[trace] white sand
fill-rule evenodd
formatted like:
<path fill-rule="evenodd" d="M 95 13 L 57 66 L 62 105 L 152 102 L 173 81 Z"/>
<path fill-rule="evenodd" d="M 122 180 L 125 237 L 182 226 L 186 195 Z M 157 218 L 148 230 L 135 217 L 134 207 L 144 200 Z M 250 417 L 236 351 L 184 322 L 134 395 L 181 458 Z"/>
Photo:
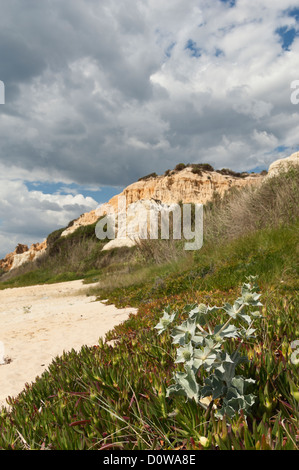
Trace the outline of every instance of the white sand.
<path fill-rule="evenodd" d="M 115 326 L 128 318 L 130 313 L 136 313 L 136 309 L 130 308 L 118 309 L 114 306 L 95 301 L 95 297 L 86 296 L 84 292 L 90 285 L 84 285 L 81 281 L 71 281 L 57 284 L 34 286 L 0 290 L 0 340 L 4 345 L 4 356 L 12 361 L 0 366 L 0 406 L 7 406 L 6 399 L 9 395 L 14 397 L 23 390 L 25 383 L 32 383 L 38 375 L 39 377 L 55 357 L 70 349 L 80 350 L 83 345 L 92 346 L 97 344 L 100 337 L 104 338 L 107 332 Z"/>

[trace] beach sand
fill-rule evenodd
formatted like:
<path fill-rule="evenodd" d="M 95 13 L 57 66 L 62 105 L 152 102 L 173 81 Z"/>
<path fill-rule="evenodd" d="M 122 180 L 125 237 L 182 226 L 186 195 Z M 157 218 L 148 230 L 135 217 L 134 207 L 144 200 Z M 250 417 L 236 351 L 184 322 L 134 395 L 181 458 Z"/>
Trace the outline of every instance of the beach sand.
<path fill-rule="evenodd" d="M 83 345 L 91 346 L 97 345 L 100 337 L 104 338 L 107 332 L 111 330 L 116 325 L 126 320 L 130 313 L 136 313 L 136 309 L 132 308 L 118 309 L 114 306 L 95 301 L 95 297 L 87 296 L 84 291 L 90 287 L 79 280 L 64 283 L 33 286 L 0 290 L 0 340 L 4 345 L 4 356 L 7 362 L 0 366 L 0 406 L 7 406 L 6 399 L 9 396 L 15 397 L 23 390 L 26 383 L 34 382 L 35 378 L 43 373 L 54 358 L 71 349 L 80 350 Z"/>

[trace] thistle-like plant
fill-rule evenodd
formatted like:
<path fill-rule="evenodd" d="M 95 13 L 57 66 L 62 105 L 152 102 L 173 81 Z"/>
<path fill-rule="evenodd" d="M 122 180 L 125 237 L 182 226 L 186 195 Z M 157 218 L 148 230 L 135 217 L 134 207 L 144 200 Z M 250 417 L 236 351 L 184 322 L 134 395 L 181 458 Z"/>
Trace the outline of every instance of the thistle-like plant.
<path fill-rule="evenodd" d="M 221 418 L 225 415 L 231 417 L 243 410 L 247 414 L 255 400 L 255 396 L 247 391 L 249 385 L 256 381 L 236 374 L 236 369 L 239 364 L 248 362 L 248 358 L 239 354 L 240 347 L 243 343 L 255 338 L 255 331 L 254 324 L 261 315 L 259 309 L 262 305 L 258 294 L 254 276 L 249 276 L 248 282 L 243 284 L 241 291 L 241 296 L 232 304 L 226 303 L 221 307 L 210 307 L 203 304 L 186 305 L 184 311 L 188 318 L 180 325 L 174 327 L 170 333 L 174 344 L 178 345 L 175 363 L 184 365 L 184 371 L 175 372 L 173 376 L 174 382 L 167 390 L 167 396 L 174 395 L 184 396 L 188 399 L 193 399 L 200 405 L 207 409 L 207 403 L 202 398 L 210 397 L 214 404 L 217 399 L 217 407 L 216 416 Z M 168 330 L 170 326 L 177 318 L 178 314 L 168 307 L 164 311 L 162 319 L 155 327 L 160 334 Z M 224 311 L 228 318 L 226 322 L 212 327 L 216 316 L 220 310 Z M 234 340 L 238 345 L 233 353 L 229 352 L 228 342 Z M 200 370 L 204 370 L 205 374 L 200 374 Z"/>
<path fill-rule="evenodd" d="M 291 363 L 297 366 L 298 364 L 299 366 L 299 340 L 296 340 L 292 342 L 290 346 L 292 350 L 291 358 Z"/>

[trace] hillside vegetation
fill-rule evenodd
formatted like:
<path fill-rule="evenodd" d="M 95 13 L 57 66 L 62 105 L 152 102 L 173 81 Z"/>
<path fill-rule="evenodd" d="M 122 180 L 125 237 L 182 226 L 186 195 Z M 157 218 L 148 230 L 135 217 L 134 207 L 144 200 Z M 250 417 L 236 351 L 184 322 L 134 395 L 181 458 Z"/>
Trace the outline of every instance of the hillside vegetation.
<path fill-rule="evenodd" d="M 10 410 L 3 408 L 0 417 L 0 449 L 186 449 L 285 450 L 298 449 L 299 398 L 298 393 L 298 354 L 294 348 L 299 337 L 298 255 L 299 211 L 299 171 L 295 168 L 279 176 L 268 179 L 260 188 L 229 191 L 223 199 L 216 197 L 204 209 L 204 245 L 200 251 L 184 252 L 183 242 L 147 240 L 132 248 L 101 252 L 102 242 L 96 239 L 93 226 L 81 228 L 64 239 L 58 238 L 58 231 L 48 237 L 50 249 L 45 258 L 38 260 L 33 270 L 24 266 L 17 276 L 2 278 L 1 287 L 61 281 L 82 277 L 90 284 L 89 293 L 120 306 L 138 306 L 138 313 L 109 333 L 105 341 L 92 348 L 83 347 L 79 353 L 72 351 L 54 359 L 47 371 L 17 397 L 10 399 Z M 240 295 L 240 288 L 249 276 L 256 276 L 262 306 L 257 307 L 262 317 L 257 320 L 255 337 L 242 342 L 237 336 L 229 339 L 227 354 L 236 347 L 248 360 L 237 365 L 236 373 L 250 381 L 255 400 L 249 411 L 219 419 L 216 414 L 224 399 L 213 396 L 205 408 L 185 396 L 168 396 L 167 390 L 173 383 L 173 373 L 184 370 L 182 364 L 176 362 L 176 348 L 168 331 L 159 335 L 155 328 L 165 310 L 176 313 L 176 321 L 182 322 L 193 305 L 217 306 L 232 305 Z M 208 326 L 212 329 L 226 321 L 223 311 L 215 310 Z M 199 378 L 208 378 L 208 371 L 203 371 Z"/>

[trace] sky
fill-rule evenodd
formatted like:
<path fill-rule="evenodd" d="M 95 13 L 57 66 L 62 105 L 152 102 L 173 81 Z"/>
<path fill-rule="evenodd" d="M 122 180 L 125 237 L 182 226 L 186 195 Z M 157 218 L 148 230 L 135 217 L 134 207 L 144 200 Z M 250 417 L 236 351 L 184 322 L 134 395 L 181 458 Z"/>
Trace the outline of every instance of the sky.
<path fill-rule="evenodd" d="M 129 184 L 150 173 L 162 174 L 179 163 L 209 163 L 217 169 L 230 168 L 236 171 L 260 171 L 267 168 L 275 159 L 287 157 L 299 149 L 299 105 L 291 101 L 291 84 L 299 78 L 299 0 L 114 0 L 2 0 L 0 15 L 0 79 L 5 88 L 5 103 L 0 105 L 0 258 L 14 249 L 17 243 L 31 244 L 42 241 L 52 231 L 67 225 L 69 221 L 107 201 Z"/>

